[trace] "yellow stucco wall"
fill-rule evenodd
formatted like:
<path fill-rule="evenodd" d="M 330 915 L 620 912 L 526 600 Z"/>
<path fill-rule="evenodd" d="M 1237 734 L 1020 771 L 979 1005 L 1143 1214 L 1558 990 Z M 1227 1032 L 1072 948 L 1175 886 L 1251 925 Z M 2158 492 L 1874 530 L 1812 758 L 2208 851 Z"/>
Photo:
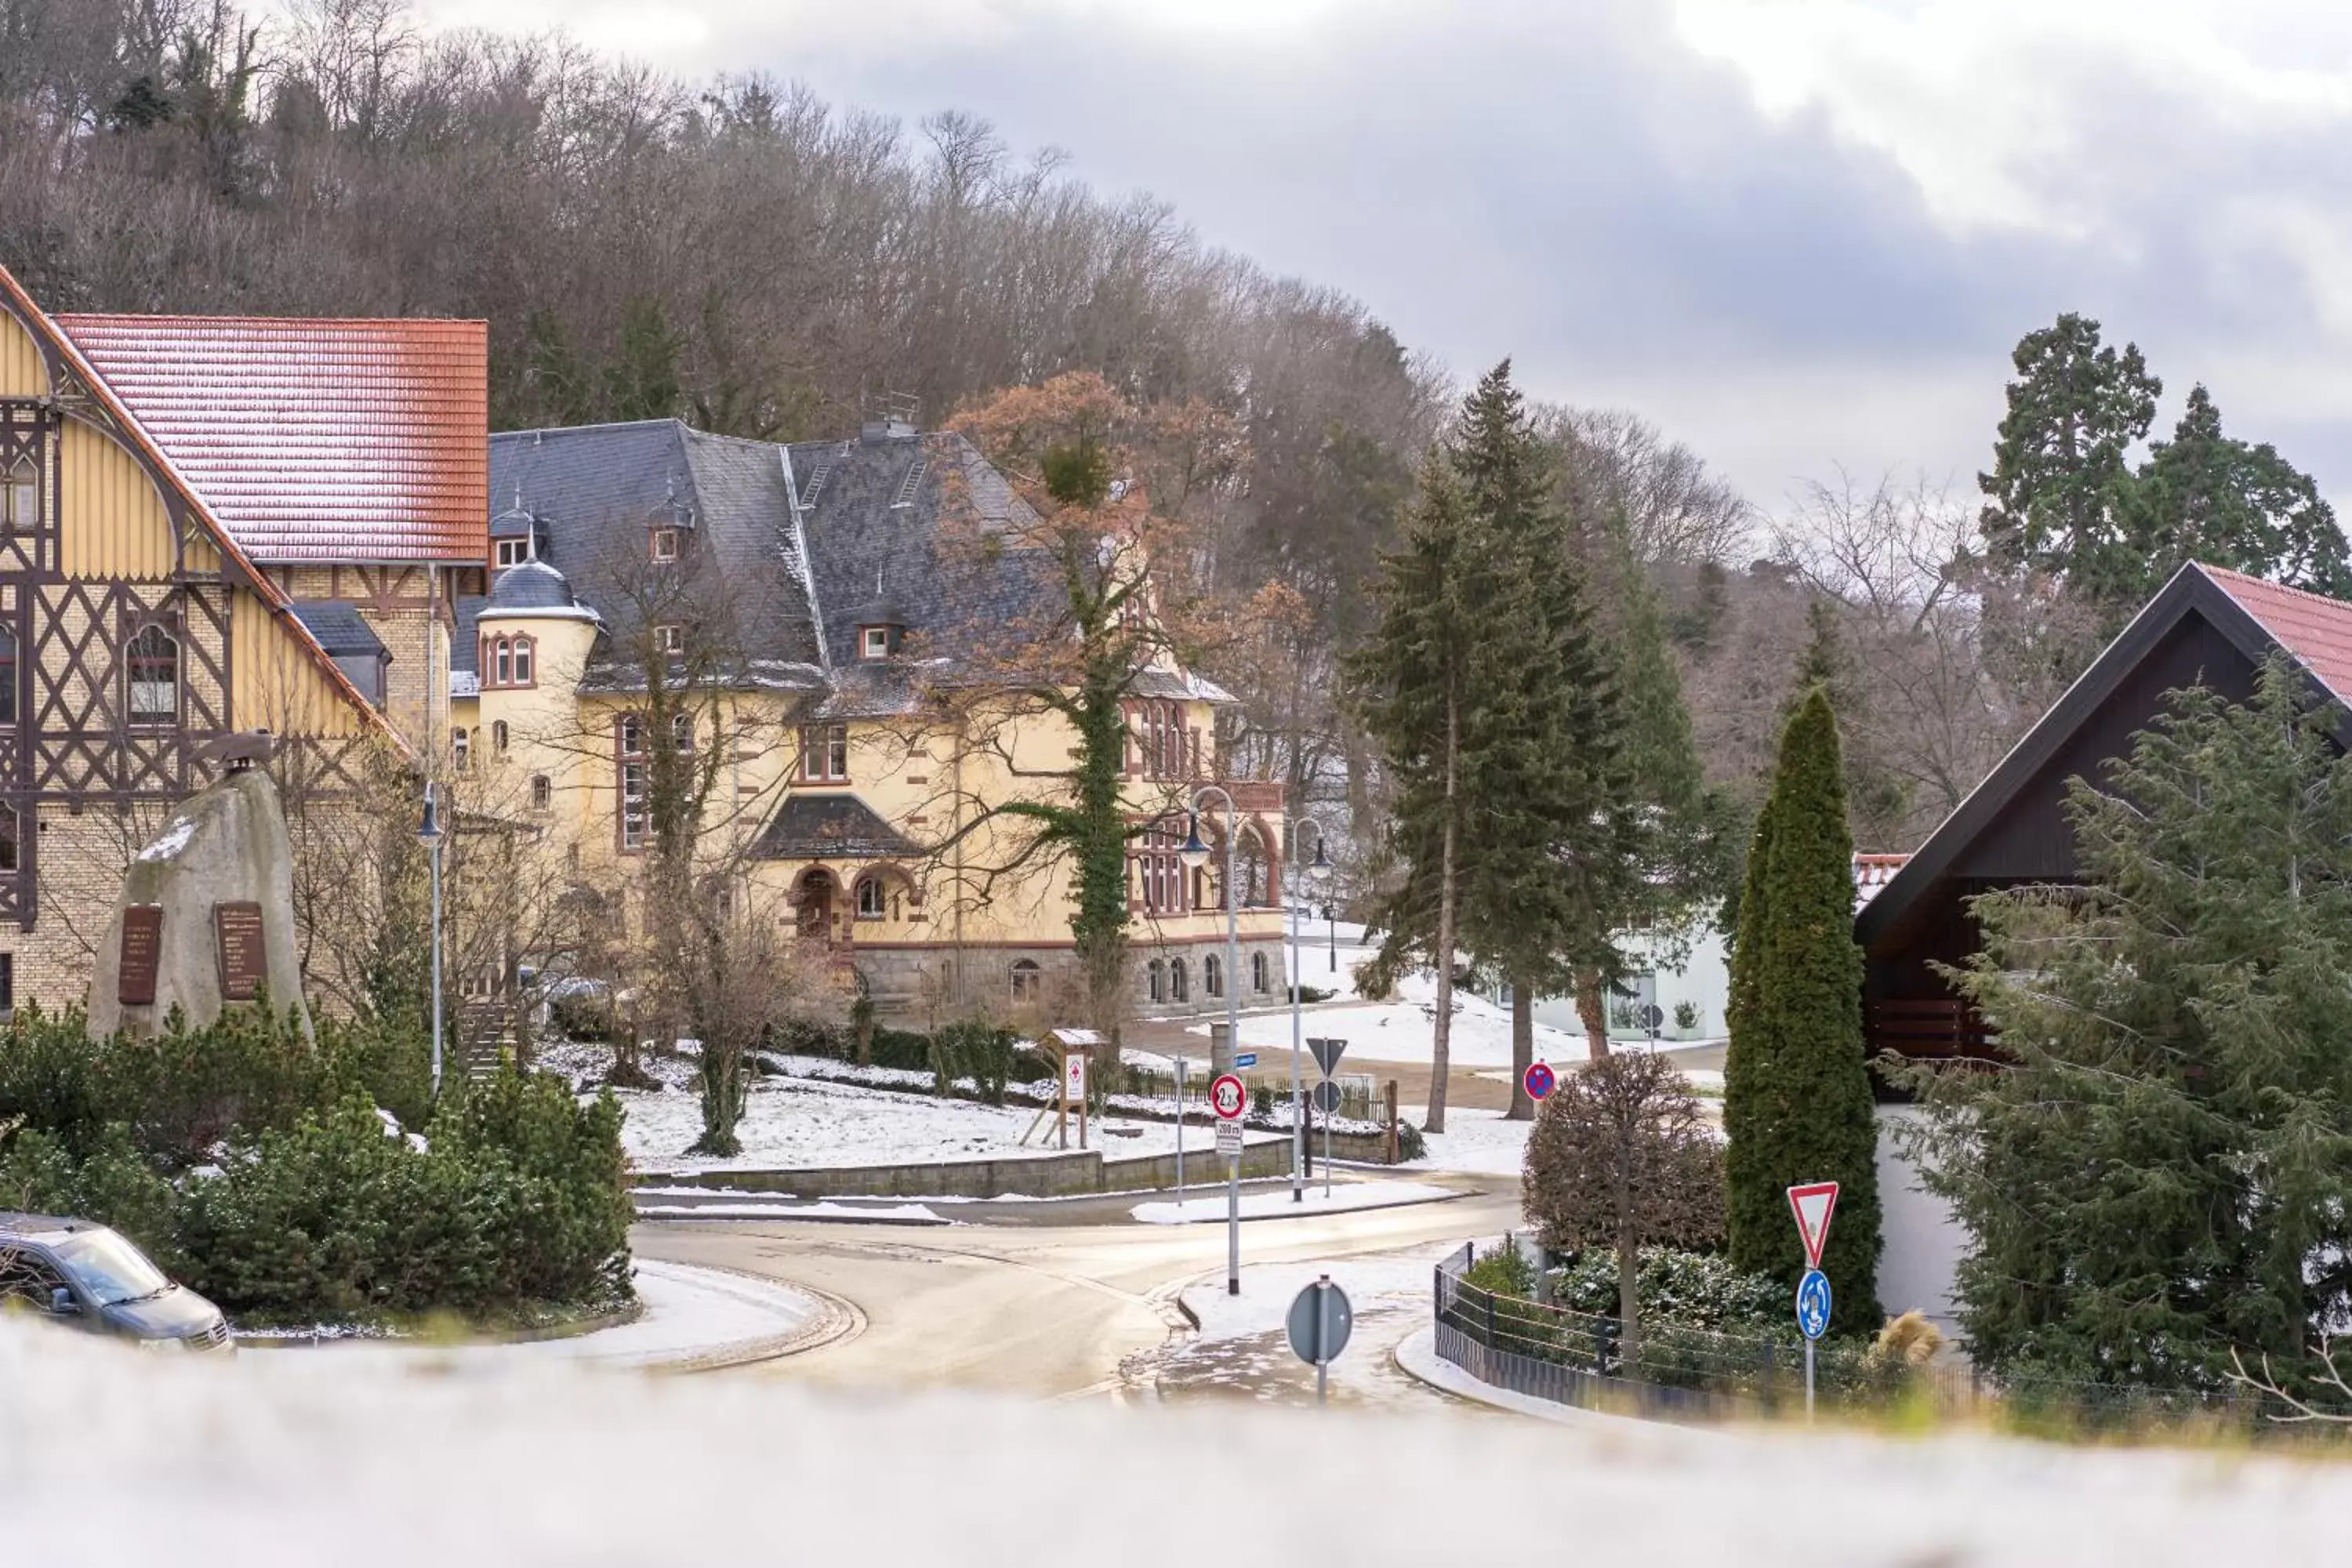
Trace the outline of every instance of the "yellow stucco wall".
<path fill-rule="evenodd" d="M 46 367 L 37 344 L 20 322 L 4 310 L 0 310 L 0 397 L 45 397 L 50 391 Z"/>

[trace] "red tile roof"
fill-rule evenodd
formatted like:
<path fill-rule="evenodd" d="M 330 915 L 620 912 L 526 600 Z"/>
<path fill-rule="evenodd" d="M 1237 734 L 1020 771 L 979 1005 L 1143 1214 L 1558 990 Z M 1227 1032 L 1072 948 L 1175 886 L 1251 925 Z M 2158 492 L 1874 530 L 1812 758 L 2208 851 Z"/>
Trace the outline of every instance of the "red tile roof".
<path fill-rule="evenodd" d="M 2352 604 L 2280 585 L 2234 571 L 2199 563 L 2196 567 L 2257 621 L 2274 640 L 2330 689 L 2338 700 L 2352 706 Z"/>
<path fill-rule="evenodd" d="M 482 321 L 410 319 L 348 320 L 67 314 L 52 318 L 248 557 L 263 562 L 372 563 L 488 559 L 488 326 Z"/>

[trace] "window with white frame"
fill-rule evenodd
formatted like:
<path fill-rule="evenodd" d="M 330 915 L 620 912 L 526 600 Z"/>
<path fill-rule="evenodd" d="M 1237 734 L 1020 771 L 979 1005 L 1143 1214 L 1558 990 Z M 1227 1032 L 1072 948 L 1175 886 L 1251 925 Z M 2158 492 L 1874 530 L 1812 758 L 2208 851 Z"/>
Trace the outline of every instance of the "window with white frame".
<path fill-rule="evenodd" d="M 848 782 L 849 774 L 847 729 L 845 725 L 803 726 L 800 731 L 801 772 L 803 779 L 809 782 L 837 783 Z"/>
<path fill-rule="evenodd" d="M 0 532 L 32 532 L 39 526 L 39 478 L 37 468 L 30 456 L 20 456 L 4 476 L 0 476 Z"/>
<path fill-rule="evenodd" d="M 886 916 L 887 896 L 882 879 L 868 875 L 858 881 L 856 888 L 856 907 L 857 918 L 863 920 L 881 920 Z"/>
<path fill-rule="evenodd" d="M 1255 952 L 1251 955 L 1252 982 L 1254 991 L 1262 994 L 1269 991 L 1269 967 L 1266 956 L 1264 952 Z"/>
<path fill-rule="evenodd" d="M 658 624 L 653 627 L 656 651 L 665 656 L 678 656 L 685 652 L 685 628 L 679 624 Z"/>
<path fill-rule="evenodd" d="M 138 725 L 167 725 L 176 721 L 179 711 L 179 643 L 160 625 L 149 624 L 132 638 L 126 651 L 126 704 L 129 722 Z"/>
<path fill-rule="evenodd" d="M 453 767 L 457 772 L 467 771 L 469 762 L 470 738 L 467 730 L 463 727 L 455 727 L 451 733 L 451 746 Z"/>
<path fill-rule="evenodd" d="M 499 539 L 495 543 L 497 567 L 503 569 L 519 564 L 529 558 L 529 540 L 520 538 Z"/>
<path fill-rule="evenodd" d="M 874 626 L 861 628 L 861 649 L 863 658 L 870 660 L 885 658 L 889 655 L 889 631 L 887 626 Z"/>
<path fill-rule="evenodd" d="M 658 528 L 651 531 L 649 537 L 649 558 L 657 563 L 674 563 L 679 556 L 680 534 L 677 528 Z"/>
<path fill-rule="evenodd" d="M 622 849 L 634 850 L 644 847 L 647 825 L 647 776 L 643 723 L 635 715 L 625 716 L 619 721 L 617 741 L 619 840 Z"/>

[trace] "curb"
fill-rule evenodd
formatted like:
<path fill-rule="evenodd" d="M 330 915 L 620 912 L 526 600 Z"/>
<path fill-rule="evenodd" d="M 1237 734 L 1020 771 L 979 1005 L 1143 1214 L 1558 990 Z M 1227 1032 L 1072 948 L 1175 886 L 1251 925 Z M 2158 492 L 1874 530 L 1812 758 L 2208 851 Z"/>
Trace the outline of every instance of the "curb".
<path fill-rule="evenodd" d="M 815 1299 L 824 1310 L 818 1321 L 797 1333 L 738 1342 L 630 1369 L 657 1375 L 689 1375 L 724 1371 L 803 1353 L 854 1339 L 864 1332 L 869 1322 L 863 1311 L 845 1299 L 795 1282 L 700 1265 L 673 1265 L 696 1268 L 771 1285 L 783 1285 Z"/>
<path fill-rule="evenodd" d="M 418 1340 L 403 1335 L 344 1336 L 265 1334 L 254 1337 L 232 1334 L 237 1350 L 262 1352 L 318 1349 L 345 1342 L 398 1345 L 422 1349 L 476 1347 L 496 1348 L 577 1338 L 635 1322 L 644 1315 L 645 1303 L 634 1299 L 628 1305 L 601 1314 L 535 1329 L 522 1329 L 469 1335 L 455 1340 Z"/>
<path fill-rule="evenodd" d="M 633 1223 L 753 1223 L 833 1224 L 936 1227 L 955 1225 L 954 1219 L 935 1215 L 925 1218 L 897 1215 L 845 1213 L 824 1214 L 793 1211 L 780 1206 L 773 1215 L 761 1214 L 698 1212 L 728 1206 L 724 1204 L 633 1206 Z"/>

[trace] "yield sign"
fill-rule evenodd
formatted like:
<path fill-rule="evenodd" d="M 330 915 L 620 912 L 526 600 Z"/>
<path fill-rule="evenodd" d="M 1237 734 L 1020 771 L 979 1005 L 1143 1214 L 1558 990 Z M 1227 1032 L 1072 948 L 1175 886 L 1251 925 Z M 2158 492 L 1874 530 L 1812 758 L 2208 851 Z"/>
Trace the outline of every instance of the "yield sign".
<path fill-rule="evenodd" d="M 1787 1189 L 1788 1199 L 1798 1226 L 1805 1250 L 1808 1269 L 1818 1269 L 1838 1196 L 1839 1184 L 1834 1181 L 1795 1185 Z"/>
<path fill-rule="evenodd" d="M 1333 1038 L 1308 1038 L 1306 1043 L 1324 1077 L 1329 1078 L 1348 1044 L 1347 1040 Z"/>

